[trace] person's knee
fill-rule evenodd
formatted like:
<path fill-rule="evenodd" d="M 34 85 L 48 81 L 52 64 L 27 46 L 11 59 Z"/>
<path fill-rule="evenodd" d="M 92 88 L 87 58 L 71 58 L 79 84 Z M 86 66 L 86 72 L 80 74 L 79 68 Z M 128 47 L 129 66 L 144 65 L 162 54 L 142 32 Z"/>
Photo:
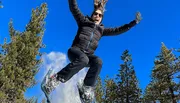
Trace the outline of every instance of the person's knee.
<path fill-rule="evenodd" d="M 96 64 L 102 66 L 103 63 L 101 59 L 99 58 L 96 59 Z"/>
<path fill-rule="evenodd" d="M 86 64 L 87 66 L 89 62 L 89 58 L 87 56 L 83 56 L 82 58 L 81 56 L 81 64 L 86 66 Z"/>

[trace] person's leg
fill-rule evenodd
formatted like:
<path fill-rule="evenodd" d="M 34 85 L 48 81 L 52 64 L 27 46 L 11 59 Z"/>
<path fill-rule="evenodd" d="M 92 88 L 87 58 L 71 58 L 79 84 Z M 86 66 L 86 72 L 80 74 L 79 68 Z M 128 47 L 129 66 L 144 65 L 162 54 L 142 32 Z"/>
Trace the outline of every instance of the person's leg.
<path fill-rule="evenodd" d="M 57 79 L 61 81 L 61 82 L 65 82 L 69 80 L 72 76 L 78 72 L 83 68 L 89 63 L 89 60 L 86 54 L 81 51 L 80 49 L 73 47 L 71 47 L 68 51 L 68 57 L 71 62 L 72 63 L 70 63 L 60 71 L 57 73 Z"/>
<path fill-rule="evenodd" d="M 68 58 L 70 59 L 71 63 L 70 62 L 67 66 L 57 73 L 52 75 L 49 75 L 52 73 L 48 73 L 44 79 L 41 86 L 46 95 L 51 93 L 51 91 L 53 91 L 59 84 L 60 83 L 65 83 L 67 81 L 75 74 L 80 70 L 86 66 L 87 66 L 89 61 L 88 57 L 79 49 L 73 47 L 68 50 Z"/>
<path fill-rule="evenodd" d="M 90 103 L 94 100 L 94 95 L 95 83 L 98 76 L 100 72 L 102 67 L 102 63 L 101 59 L 94 55 L 88 55 L 89 60 L 88 67 L 90 67 L 87 73 L 83 83 L 82 84 L 78 84 L 78 88 L 81 100 Z"/>
<path fill-rule="evenodd" d="M 94 55 L 87 56 L 89 57 L 89 64 L 88 64 L 90 67 L 88 71 L 84 80 L 84 85 L 89 86 L 94 86 L 98 76 L 101 70 L 102 66 L 102 60 L 98 57 Z"/>

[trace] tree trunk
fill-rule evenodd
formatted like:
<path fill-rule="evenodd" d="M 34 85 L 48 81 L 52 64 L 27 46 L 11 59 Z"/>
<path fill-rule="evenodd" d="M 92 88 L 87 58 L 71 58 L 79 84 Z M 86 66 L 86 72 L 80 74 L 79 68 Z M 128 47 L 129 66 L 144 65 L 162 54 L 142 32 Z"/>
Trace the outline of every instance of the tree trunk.
<path fill-rule="evenodd" d="M 169 87 L 170 93 L 171 91 L 172 103 L 177 103 L 175 97 L 174 92 L 172 87 Z"/>

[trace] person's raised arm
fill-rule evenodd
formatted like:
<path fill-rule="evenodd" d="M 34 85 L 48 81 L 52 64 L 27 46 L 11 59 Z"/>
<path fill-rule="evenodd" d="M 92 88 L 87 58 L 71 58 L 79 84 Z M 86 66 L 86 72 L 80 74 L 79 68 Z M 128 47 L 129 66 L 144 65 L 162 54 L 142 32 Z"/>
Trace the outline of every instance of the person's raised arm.
<path fill-rule="evenodd" d="M 103 36 L 109 36 L 118 35 L 123 33 L 129 30 L 134 26 L 140 22 L 142 18 L 141 19 L 141 15 L 140 12 L 137 12 L 136 15 L 136 19 L 127 24 L 124 25 L 119 27 L 111 28 L 105 28 L 103 32 Z"/>
<path fill-rule="evenodd" d="M 69 4 L 69 6 L 70 10 L 73 15 L 75 19 L 78 24 L 78 25 L 82 22 L 84 22 L 82 21 L 86 18 L 84 16 L 79 9 L 77 4 L 76 0 L 68 0 Z"/>

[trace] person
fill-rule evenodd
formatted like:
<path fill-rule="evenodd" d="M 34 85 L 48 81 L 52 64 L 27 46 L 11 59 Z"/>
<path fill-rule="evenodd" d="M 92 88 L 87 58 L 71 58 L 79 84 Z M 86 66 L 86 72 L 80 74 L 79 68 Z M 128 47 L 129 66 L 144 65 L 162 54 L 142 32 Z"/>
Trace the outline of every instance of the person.
<path fill-rule="evenodd" d="M 122 26 L 117 27 L 113 28 L 105 28 L 102 23 L 102 21 L 104 14 L 105 9 L 105 5 L 107 1 L 103 0 L 99 1 L 98 0 L 94 0 L 94 11 L 93 11 L 91 16 L 84 16 L 79 9 L 76 0 L 68 0 L 69 4 L 70 11 L 71 11 L 76 21 L 78 26 L 78 30 L 71 47 L 69 48 L 68 53 L 68 57 L 71 62 L 61 70 L 52 76 L 48 78 L 47 83 L 43 88 L 45 89 L 47 93 L 51 93 L 56 87 L 57 86 L 53 85 L 55 83 L 60 84 L 56 82 L 64 83 L 85 67 L 89 67 L 88 71 L 83 81 L 83 85 L 79 86 L 78 87 L 79 92 L 81 99 L 84 99 L 84 101 L 92 101 L 94 94 L 93 90 L 94 90 L 96 80 L 101 70 L 102 66 L 102 60 L 97 56 L 94 53 L 98 45 L 99 40 L 104 36 L 111 36 L 121 34 L 129 30 L 141 21 L 141 16 L 140 12 L 137 12 L 135 20 L 134 20 L 129 23 Z"/>

